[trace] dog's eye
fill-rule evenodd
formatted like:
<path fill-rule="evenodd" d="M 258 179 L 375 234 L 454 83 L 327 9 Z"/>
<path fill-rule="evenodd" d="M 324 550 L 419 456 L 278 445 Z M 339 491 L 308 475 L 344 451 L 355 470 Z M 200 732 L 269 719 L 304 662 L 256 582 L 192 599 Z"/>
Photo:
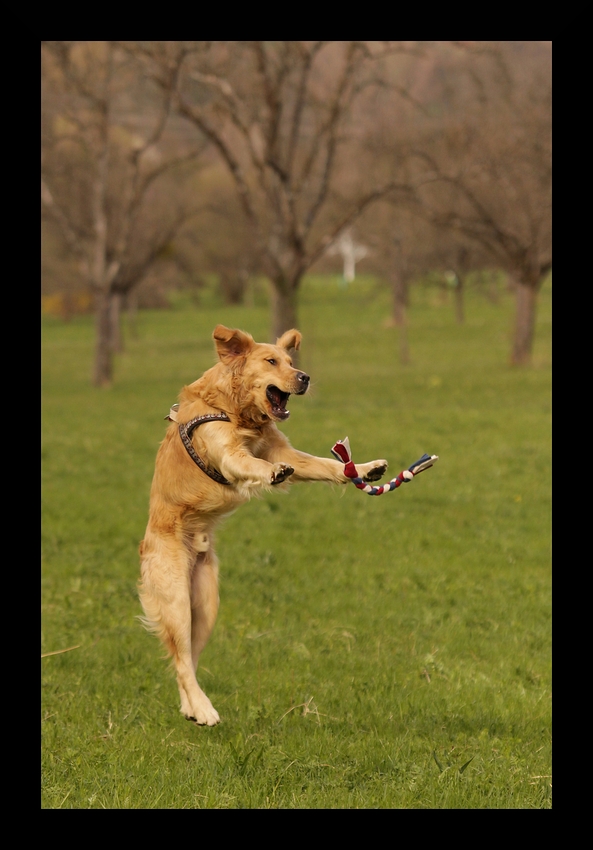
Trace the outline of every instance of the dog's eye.
<path fill-rule="evenodd" d="M 266 360 L 268 361 L 267 362 L 271 364 L 273 366 L 277 365 L 277 361 L 275 359 L 271 358 Z"/>

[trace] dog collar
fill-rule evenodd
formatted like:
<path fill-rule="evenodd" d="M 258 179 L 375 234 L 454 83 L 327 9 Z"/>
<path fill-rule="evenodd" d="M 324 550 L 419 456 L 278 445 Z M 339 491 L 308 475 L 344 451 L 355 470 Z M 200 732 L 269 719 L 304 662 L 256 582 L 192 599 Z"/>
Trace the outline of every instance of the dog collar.
<path fill-rule="evenodd" d="M 218 414 L 206 414 L 196 417 L 184 424 L 179 424 L 179 433 L 184 446 L 192 460 L 206 475 L 219 484 L 227 486 L 231 486 L 231 484 L 221 473 L 205 464 L 205 463 L 195 450 L 191 441 L 191 436 L 194 430 L 199 426 L 205 423 L 213 421 L 222 421 L 229 422 L 231 421 L 225 413 Z M 174 404 L 165 419 L 176 422 L 179 404 Z"/>

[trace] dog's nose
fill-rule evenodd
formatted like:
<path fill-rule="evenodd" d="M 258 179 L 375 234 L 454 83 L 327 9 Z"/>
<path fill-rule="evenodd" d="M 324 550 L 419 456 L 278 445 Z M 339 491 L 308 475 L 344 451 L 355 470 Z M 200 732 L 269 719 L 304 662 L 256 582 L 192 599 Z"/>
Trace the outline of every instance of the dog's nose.
<path fill-rule="evenodd" d="M 298 380 L 301 386 L 301 390 L 298 392 L 304 393 L 307 389 L 309 385 L 310 380 L 310 376 L 302 372 L 298 372 L 297 376 L 297 380 Z"/>

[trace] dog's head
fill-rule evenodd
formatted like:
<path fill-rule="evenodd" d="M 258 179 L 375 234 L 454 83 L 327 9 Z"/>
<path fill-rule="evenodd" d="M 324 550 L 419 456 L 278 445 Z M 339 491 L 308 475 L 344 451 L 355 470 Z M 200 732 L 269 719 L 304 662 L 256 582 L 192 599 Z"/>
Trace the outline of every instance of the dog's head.
<path fill-rule="evenodd" d="M 295 329 L 287 331 L 277 340 L 276 345 L 256 343 L 251 335 L 243 331 L 219 325 L 214 329 L 213 338 L 220 361 L 230 370 L 236 400 L 240 407 L 244 409 L 255 407 L 264 419 L 283 421 L 287 419 L 290 414 L 286 407 L 290 394 L 302 395 L 309 389 L 310 377 L 294 367 L 289 352 L 293 349 L 299 350 L 301 333 Z"/>

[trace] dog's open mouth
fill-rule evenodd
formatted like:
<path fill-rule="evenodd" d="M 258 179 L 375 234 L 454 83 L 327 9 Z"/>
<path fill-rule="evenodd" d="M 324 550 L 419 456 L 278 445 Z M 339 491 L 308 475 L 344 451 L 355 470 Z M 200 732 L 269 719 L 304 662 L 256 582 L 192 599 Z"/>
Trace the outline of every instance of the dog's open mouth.
<path fill-rule="evenodd" d="M 266 395 L 271 407 L 272 417 L 278 420 L 285 420 L 289 417 L 290 413 L 285 407 L 290 396 L 290 394 L 281 390 L 273 385 L 267 386 Z"/>

